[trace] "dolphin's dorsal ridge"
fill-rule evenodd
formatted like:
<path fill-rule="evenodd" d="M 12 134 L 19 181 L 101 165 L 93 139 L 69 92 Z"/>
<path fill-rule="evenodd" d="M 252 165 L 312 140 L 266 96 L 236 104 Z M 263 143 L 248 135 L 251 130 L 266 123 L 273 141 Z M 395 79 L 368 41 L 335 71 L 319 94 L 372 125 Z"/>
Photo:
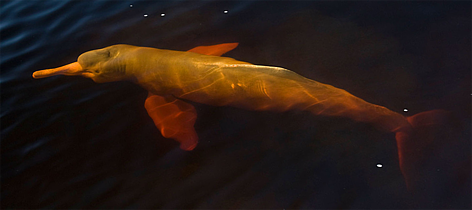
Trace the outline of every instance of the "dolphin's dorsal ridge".
<path fill-rule="evenodd" d="M 206 55 L 220 56 L 232 50 L 237 47 L 239 43 L 225 43 L 221 44 L 208 46 L 199 46 L 194 48 L 190 50 L 187 51 Z"/>

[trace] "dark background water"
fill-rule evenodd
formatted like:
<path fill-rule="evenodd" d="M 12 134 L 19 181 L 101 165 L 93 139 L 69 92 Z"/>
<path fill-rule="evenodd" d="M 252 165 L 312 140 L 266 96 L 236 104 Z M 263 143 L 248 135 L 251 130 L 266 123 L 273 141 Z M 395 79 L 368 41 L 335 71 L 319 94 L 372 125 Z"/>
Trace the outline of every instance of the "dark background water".
<path fill-rule="evenodd" d="M 471 2 L 406 2 L 221 1 L 2 1 L 0 10 L 1 98 L 1 208 L 470 208 L 471 34 Z M 226 42 L 240 42 L 239 47 L 225 55 L 247 62 L 287 68 L 309 78 L 344 89 L 365 100 L 399 112 L 408 109 L 406 116 L 433 109 L 451 110 L 458 122 L 455 146 L 441 153 L 454 161 L 447 163 L 457 169 L 450 172 L 459 184 L 453 184 L 442 176 L 429 186 L 430 194 L 422 198 L 409 194 L 399 168 L 394 134 L 381 132 L 369 125 L 344 119 L 320 117 L 293 111 L 281 113 L 247 111 L 229 107 L 215 107 L 194 103 L 199 115 L 195 126 L 201 142 L 193 152 L 180 151 L 176 142 L 162 137 L 143 107 L 147 92 L 134 84 L 123 82 L 97 84 L 86 78 L 61 76 L 35 80 L 31 77 L 32 71 L 60 66 L 75 61 L 82 52 L 119 43 L 185 51 L 196 46 L 217 44 Z"/>

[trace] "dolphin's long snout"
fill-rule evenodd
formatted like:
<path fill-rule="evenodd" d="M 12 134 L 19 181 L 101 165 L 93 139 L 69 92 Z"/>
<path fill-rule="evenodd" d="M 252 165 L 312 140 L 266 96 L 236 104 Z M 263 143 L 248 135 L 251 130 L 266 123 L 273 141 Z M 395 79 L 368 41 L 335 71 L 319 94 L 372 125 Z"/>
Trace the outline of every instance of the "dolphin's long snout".
<path fill-rule="evenodd" d="M 36 71 L 32 75 L 35 79 L 48 77 L 56 75 L 67 75 L 71 76 L 78 75 L 82 75 L 83 73 L 83 69 L 81 65 L 77 62 L 76 62 L 56 68 Z"/>

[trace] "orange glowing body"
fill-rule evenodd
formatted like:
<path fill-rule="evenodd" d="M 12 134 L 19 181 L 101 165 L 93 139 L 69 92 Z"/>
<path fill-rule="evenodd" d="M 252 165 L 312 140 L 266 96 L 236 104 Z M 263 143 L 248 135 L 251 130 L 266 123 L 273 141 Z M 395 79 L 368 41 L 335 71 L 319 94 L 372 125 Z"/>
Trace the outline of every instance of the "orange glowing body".
<path fill-rule="evenodd" d="M 150 92 L 145 102 L 145 108 L 164 137 L 177 140 L 183 150 L 193 150 L 199 141 L 194 126 L 197 115 L 195 108 L 182 99 L 215 106 L 230 106 L 252 110 L 284 111 L 289 110 L 306 110 L 315 115 L 346 117 L 356 121 L 369 123 L 382 130 L 396 133 L 400 165 L 408 185 L 418 179 L 415 164 L 419 164 L 417 152 L 423 149 L 422 145 L 431 141 L 435 136 L 428 136 L 424 130 L 439 123 L 448 117 L 448 112 L 435 110 L 407 117 L 381 106 L 369 103 L 341 89 L 309 79 L 284 68 L 256 65 L 219 56 L 237 47 L 237 42 L 210 46 L 200 46 L 184 52 L 126 45 L 115 45 L 101 49 L 86 52 L 79 56 L 78 61 L 58 68 L 37 71 L 33 73 L 33 78 L 42 78 L 57 75 L 78 75 L 90 78 L 98 83 L 125 80 L 133 81 Z"/>
<path fill-rule="evenodd" d="M 405 117 L 384 107 L 369 103 L 341 89 L 311 80 L 284 68 L 255 65 L 225 57 L 211 56 L 194 53 L 160 50 L 152 54 L 162 58 L 155 64 L 156 68 L 150 68 L 146 71 L 140 70 L 140 74 L 136 78 L 138 83 L 153 94 L 173 97 L 216 106 L 230 106 L 252 110 L 286 111 L 291 109 L 306 110 L 316 115 L 348 117 L 356 121 L 371 123 L 383 130 L 393 132 L 410 125 Z M 155 51 L 150 48 L 145 50 Z"/>
<path fill-rule="evenodd" d="M 383 131 L 394 132 L 412 127 L 405 117 L 384 107 L 369 103 L 341 89 L 309 79 L 289 70 L 278 67 L 255 65 L 226 57 L 219 56 L 235 48 L 238 43 L 230 43 L 210 46 L 200 46 L 185 52 L 127 45 L 116 45 L 105 48 L 87 52 L 80 55 L 77 62 L 59 68 L 37 71 L 33 75 L 36 79 L 59 74 L 66 75 L 79 75 L 90 78 L 97 82 L 105 82 L 123 80 L 131 80 L 149 91 L 149 96 L 145 103 L 147 111 L 164 137 L 172 138 L 181 143 L 181 149 L 192 150 L 198 142 L 198 137 L 193 127 L 197 114 L 192 105 L 180 99 L 216 106 L 231 106 L 251 110 L 285 111 L 290 110 L 306 110 L 316 115 L 347 117 L 353 120 L 370 123 Z"/>

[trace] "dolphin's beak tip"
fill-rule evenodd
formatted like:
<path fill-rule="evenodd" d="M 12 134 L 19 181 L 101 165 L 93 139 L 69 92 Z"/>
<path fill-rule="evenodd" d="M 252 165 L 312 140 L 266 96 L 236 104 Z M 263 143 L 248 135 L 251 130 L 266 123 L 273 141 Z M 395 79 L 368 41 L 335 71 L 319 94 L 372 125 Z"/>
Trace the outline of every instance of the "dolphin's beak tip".
<path fill-rule="evenodd" d="M 38 77 L 37 72 L 33 72 L 32 76 L 34 79 L 38 79 Z"/>
<path fill-rule="evenodd" d="M 39 79 L 44 77 L 45 76 L 41 76 L 45 74 L 41 73 L 41 69 L 40 71 L 37 71 L 33 72 L 32 77 L 35 79 Z"/>

